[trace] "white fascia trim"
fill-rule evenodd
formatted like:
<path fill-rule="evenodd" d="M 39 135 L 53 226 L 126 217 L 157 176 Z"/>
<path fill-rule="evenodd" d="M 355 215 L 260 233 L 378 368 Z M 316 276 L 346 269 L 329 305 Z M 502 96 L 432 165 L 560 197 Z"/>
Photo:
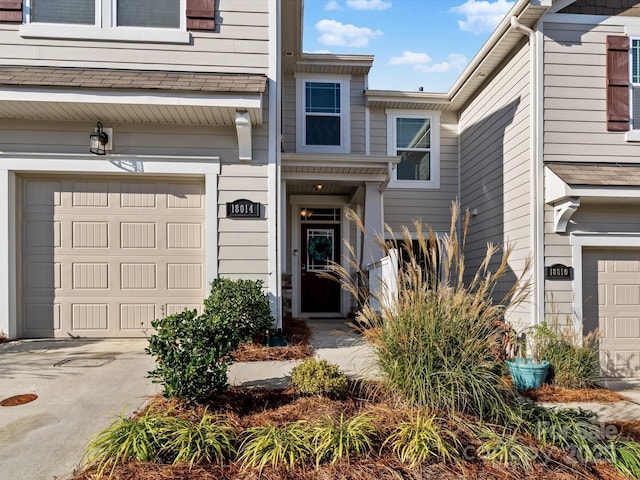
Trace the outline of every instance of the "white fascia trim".
<path fill-rule="evenodd" d="M 394 121 L 397 117 L 412 118 L 428 118 L 432 120 L 431 131 L 431 174 L 432 180 L 426 181 L 417 180 L 415 181 L 403 180 L 399 181 L 394 178 L 397 170 L 394 165 L 393 172 L 388 187 L 390 189 L 420 189 L 431 190 L 440 188 L 440 145 L 441 111 L 433 110 L 418 111 L 414 110 L 398 109 L 385 109 L 385 113 L 387 118 L 387 155 L 395 157 L 397 154 L 395 146 L 396 130 L 396 122 Z"/>
<path fill-rule="evenodd" d="M 191 36 L 187 30 L 133 27 L 102 27 L 91 25 L 69 25 L 38 23 L 22 24 L 19 29 L 19 35 L 24 38 L 68 39 L 77 40 L 104 41 L 118 41 L 149 43 L 182 44 L 190 44 Z"/>
<path fill-rule="evenodd" d="M 117 92 L 102 90 L 97 90 L 89 92 L 82 92 L 57 89 L 27 89 L 19 87 L 5 87 L 0 89 L 0 101 L 62 103 L 81 103 L 147 105 L 180 106 L 213 107 L 219 107 L 243 109 L 262 109 L 262 94 L 251 95 L 234 93 L 226 95 L 215 94 L 167 93 L 141 94 L 137 91 Z"/>
<path fill-rule="evenodd" d="M 601 233 L 594 234 L 590 233 L 583 234 L 575 232 L 570 235 L 570 241 L 572 252 L 572 258 L 574 270 L 574 278 L 572 282 L 572 289 L 574 293 L 573 304 L 573 320 L 577 333 L 581 334 L 582 330 L 583 306 L 583 247 L 632 248 L 640 248 L 640 237 L 637 233 L 623 234 Z"/>
<path fill-rule="evenodd" d="M 193 175 L 220 174 L 220 158 L 212 156 L 163 156 L 141 155 L 112 155 L 98 156 L 91 154 L 30 153 L 24 153 L 0 152 L 0 168 L 4 167 L 17 172 L 45 172 L 128 173 L 165 174 L 186 174 Z"/>

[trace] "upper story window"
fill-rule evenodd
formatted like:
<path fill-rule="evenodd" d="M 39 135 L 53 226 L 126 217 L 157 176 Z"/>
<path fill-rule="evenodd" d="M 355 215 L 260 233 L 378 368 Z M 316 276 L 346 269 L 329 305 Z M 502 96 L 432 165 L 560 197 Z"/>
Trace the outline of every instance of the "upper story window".
<path fill-rule="evenodd" d="M 297 77 L 297 151 L 315 153 L 350 153 L 349 129 L 349 79 L 345 77 L 341 78 L 323 78 Z"/>
<path fill-rule="evenodd" d="M 25 0 L 24 17 L 25 24 L 21 28 L 21 35 L 27 37 L 75 38 L 84 39 L 188 43 L 189 37 L 186 28 L 186 16 L 187 0 Z"/>
<path fill-rule="evenodd" d="M 439 188 L 439 112 L 419 113 L 412 111 L 405 111 L 387 110 L 387 136 L 388 154 L 401 157 L 400 163 L 395 167 L 391 186 L 398 188 Z"/>
<path fill-rule="evenodd" d="M 633 129 L 636 130 L 640 129 L 640 39 L 633 39 L 631 42 L 631 73 L 632 95 L 632 100 L 630 103 L 630 112 L 632 121 L 631 124 Z"/>

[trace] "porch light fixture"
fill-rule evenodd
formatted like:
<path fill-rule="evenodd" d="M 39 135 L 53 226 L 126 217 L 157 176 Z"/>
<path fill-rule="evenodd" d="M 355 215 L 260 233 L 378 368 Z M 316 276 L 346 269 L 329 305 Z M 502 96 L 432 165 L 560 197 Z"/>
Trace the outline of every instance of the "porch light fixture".
<path fill-rule="evenodd" d="M 318 192 L 322 191 L 324 189 L 324 185 L 322 184 L 317 184 L 313 186 L 316 192 Z"/>
<path fill-rule="evenodd" d="M 106 155 L 106 146 L 109 140 L 108 136 L 103 130 L 103 125 L 98 121 L 95 128 L 93 133 L 90 134 L 90 152 L 99 155 Z"/>
<path fill-rule="evenodd" d="M 300 212 L 301 217 L 306 220 L 310 218 L 312 216 L 313 212 L 311 209 L 306 208 L 302 208 Z"/>

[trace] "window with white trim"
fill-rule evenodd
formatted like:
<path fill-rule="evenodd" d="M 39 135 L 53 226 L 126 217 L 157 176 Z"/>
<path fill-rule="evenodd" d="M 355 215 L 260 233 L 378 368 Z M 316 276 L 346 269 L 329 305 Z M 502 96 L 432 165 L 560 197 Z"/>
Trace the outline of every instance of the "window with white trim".
<path fill-rule="evenodd" d="M 189 40 L 186 30 L 186 0 L 25 0 L 24 17 L 24 24 L 21 29 L 21 35 L 38 37 L 104 39 L 140 41 L 184 42 Z"/>
<path fill-rule="evenodd" d="M 181 12 L 185 10 L 183 4 L 181 8 L 181 0 L 47 0 L 27 0 L 27 19 L 29 23 L 78 24 L 102 26 L 102 25 L 151 28 L 162 28 L 177 29 L 181 28 Z M 103 3 L 110 7 L 106 9 L 105 16 L 109 18 L 103 18 Z"/>
<path fill-rule="evenodd" d="M 313 153 L 349 153 L 350 149 L 349 128 L 349 78 L 319 77 L 297 77 L 297 151 Z"/>
<path fill-rule="evenodd" d="M 439 112 L 419 113 L 412 111 L 387 110 L 387 135 L 388 155 L 401 157 L 400 163 L 395 167 L 391 186 L 398 188 L 439 188 Z"/>

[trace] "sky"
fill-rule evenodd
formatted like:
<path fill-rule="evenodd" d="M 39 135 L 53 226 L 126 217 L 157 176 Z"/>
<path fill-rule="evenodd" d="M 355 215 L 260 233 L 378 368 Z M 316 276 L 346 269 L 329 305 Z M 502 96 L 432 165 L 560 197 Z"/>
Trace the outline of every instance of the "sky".
<path fill-rule="evenodd" d="M 362 54 L 375 55 L 373 66 L 369 74 L 369 89 L 417 91 L 422 86 L 426 92 L 447 92 L 452 85 L 515 2 L 506 0 L 304 0 L 303 51 L 311 53 Z"/>

